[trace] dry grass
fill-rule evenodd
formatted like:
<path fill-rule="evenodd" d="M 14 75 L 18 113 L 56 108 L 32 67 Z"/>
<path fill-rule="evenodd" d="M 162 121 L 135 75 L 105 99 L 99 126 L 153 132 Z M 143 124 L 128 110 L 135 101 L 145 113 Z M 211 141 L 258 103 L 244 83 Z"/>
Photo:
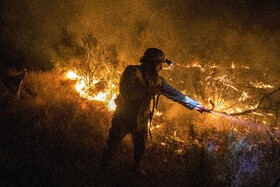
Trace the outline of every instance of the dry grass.
<path fill-rule="evenodd" d="M 21 97 L 17 99 L 13 97 L 6 106 L 1 108 L 0 153 L 0 176 L 1 186 L 135 186 L 270 186 L 280 177 L 280 159 L 279 130 L 273 132 L 270 128 L 247 121 L 226 119 L 214 120 L 207 116 L 178 108 L 176 115 L 172 114 L 167 118 L 167 114 L 155 119 L 154 124 L 164 124 L 159 128 L 153 131 L 153 142 L 149 141 L 145 157 L 142 164 L 148 175 L 143 179 L 137 179 L 131 176 L 128 170 L 129 163 L 132 158 L 132 145 L 128 143 L 129 137 L 126 138 L 112 164 L 109 169 L 108 177 L 101 183 L 97 180 L 100 155 L 109 129 L 112 115 L 102 103 L 90 101 L 80 98 L 73 88 L 73 82 L 64 79 L 60 72 L 29 72 L 25 79 L 26 88 Z"/>

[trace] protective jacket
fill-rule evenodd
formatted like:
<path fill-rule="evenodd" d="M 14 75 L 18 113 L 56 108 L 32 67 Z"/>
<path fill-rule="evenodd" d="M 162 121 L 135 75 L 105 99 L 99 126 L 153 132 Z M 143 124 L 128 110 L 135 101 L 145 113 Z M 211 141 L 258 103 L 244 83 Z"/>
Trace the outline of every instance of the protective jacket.
<path fill-rule="evenodd" d="M 129 65 L 124 71 L 121 77 L 120 84 L 120 93 L 116 99 L 115 102 L 117 106 L 115 113 L 131 119 L 137 119 L 137 129 L 146 128 L 149 119 L 151 114 L 150 109 L 152 100 L 155 99 L 155 95 L 159 94 L 163 95 L 172 100 L 183 105 L 191 110 L 197 106 L 198 102 L 186 96 L 168 84 L 161 76 L 153 77 L 149 77 L 145 75 L 140 65 Z"/>

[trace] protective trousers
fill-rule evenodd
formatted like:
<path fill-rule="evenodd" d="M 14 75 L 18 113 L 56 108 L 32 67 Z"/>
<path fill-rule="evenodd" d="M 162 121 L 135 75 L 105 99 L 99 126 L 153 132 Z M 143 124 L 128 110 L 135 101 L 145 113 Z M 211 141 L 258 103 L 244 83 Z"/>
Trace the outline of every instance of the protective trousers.
<path fill-rule="evenodd" d="M 135 167 L 140 167 L 140 162 L 144 154 L 147 138 L 147 125 L 146 128 L 138 129 L 137 131 L 137 117 L 123 117 L 126 116 L 119 113 L 115 113 L 112 119 L 112 125 L 110 129 L 108 138 L 107 143 L 103 151 L 102 157 L 101 160 L 101 170 L 105 171 L 107 167 L 108 163 L 112 158 L 116 149 L 116 148 L 120 143 L 123 138 L 129 133 L 133 134 L 132 135 L 133 146 L 134 150 L 133 165 Z"/>

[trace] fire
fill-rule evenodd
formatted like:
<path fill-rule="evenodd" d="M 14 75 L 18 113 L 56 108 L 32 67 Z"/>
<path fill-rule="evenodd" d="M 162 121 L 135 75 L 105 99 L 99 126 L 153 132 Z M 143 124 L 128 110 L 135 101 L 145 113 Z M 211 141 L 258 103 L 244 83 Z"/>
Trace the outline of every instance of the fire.
<path fill-rule="evenodd" d="M 76 90 L 82 95 L 84 95 L 83 91 L 86 86 L 87 85 L 83 82 L 85 81 L 79 81 L 81 82 L 77 82 L 75 86 Z"/>
<path fill-rule="evenodd" d="M 243 91 L 241 97 L 240 96 L 239 101 L 245 101 L 249 96 L 247 92 Z"/>
<path fill-rule="evenodd" d="M 274 86 L 273 85 L 265 84 L 262 82 L 250 82 L 251 85 L 256 88 L 260 88 L 265 89 L 270 88 L 274 88 Z"/>
<path fill-rule="evenodd" d="M 78 76 L 75 72 L 72 71 L 68 71 L 70 72 L 67 72 L 66 77 L 72 80 L 74 80 L 79 77 Z"/>
<path fill-rule="evenodd" d="M 116 105 L 114 101 L 116 99 L 117 95 L 118 94 L 113 94 L 112 98 L 111 99 L 108 104 L 108 106 L 111 110 L 115 110 L 116 109 Z"/>
<path fill-rule="evenodd" d="M 106 103 L 107 106 L 110 111 L 114 111 L 116 108 L 114 101 L 117 96 L 117 94 L 115 93 L 113 93 L 115 89 L 116 91 L 116 85 L 112 83 L 109 80 L 107 88 L 101 91 L 96 92 L 98 93 L 93 93 L 89 91 L 90 89 L 89 85 L 88 87 L 83 77 L 78 75 L 73 71 L 69 70 L 66 74 L 67 79 L 76 80 L 75 89 L 80 95 L 80 96 L 89 100 L 101 101 L 102 102 Z M 97 79 L 94 79 L 93 81 L 92 79 L 93 87 L 98 83 L 101 81 Z"/>
<path fill-rule="evenodd" d="M 91 99 L 98 101 L 106 102 L 107 94 L 103 92 L 99 92 L 96 96 Z"/>

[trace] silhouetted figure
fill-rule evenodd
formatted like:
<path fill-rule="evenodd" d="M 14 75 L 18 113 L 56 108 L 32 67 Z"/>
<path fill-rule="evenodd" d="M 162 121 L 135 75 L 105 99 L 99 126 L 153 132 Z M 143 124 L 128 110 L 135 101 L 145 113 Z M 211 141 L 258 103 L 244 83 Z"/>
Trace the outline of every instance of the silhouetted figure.
<path fill-rule="evenodd" d="M 113 117 L 108 139 L 101 158 L 101 173 L 105 174 L 108 162 L 112 157 L 116 147 L 128 133 L 132 134 L 134 153 L 132 168 L 133 173 L 138 176 L 142 176 L 146 173 L 141 169 L 140 164 L 142 158 L 144 154 L 146 142 L 148 134 L 148 123 L 152 118 L 155 106 L 157 102 L 156 96 L 163 95 L 170 99 L 183 105 L 190 109 L 196 108 L 198 111 L 203 112 L 207 110 L 204 106 L 170 86 L 159 74 L 162 69 L 162 63 L 165 62 L 170 65 L 172 62 L 165 58 L 164 52 L 156 48 L 148 48 L 140 59 L 140 65 L 129 65 L 124 71 L 121 77 L 119 88 L 120 93 L 115 101 L 117 107 Z M 150 110 L 150 103 L 153 103 L 151 112 Z"/>

